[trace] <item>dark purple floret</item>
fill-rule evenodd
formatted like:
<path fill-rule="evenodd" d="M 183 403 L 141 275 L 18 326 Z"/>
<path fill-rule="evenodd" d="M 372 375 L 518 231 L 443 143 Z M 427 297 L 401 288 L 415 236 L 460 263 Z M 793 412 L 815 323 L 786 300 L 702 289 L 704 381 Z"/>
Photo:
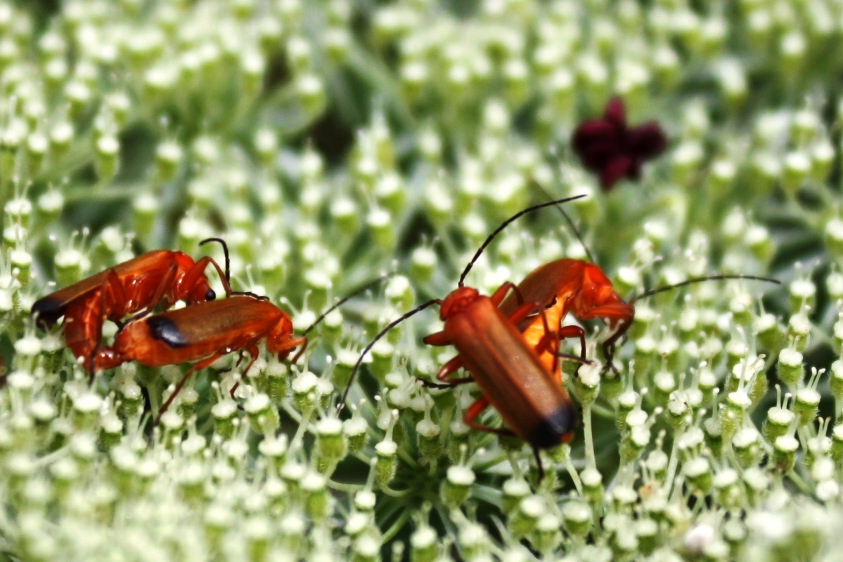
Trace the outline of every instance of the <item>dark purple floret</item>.
<path fill-rule="evenodd" d="M 633 127 L 627 125 L 625 107 L 621 98 L 615 97 L 608 102 L 602 118 L 586 121 L 579 125 L 572 136 L 572 145 L 586 168 L 599 174 L 601 187 L 608 192 L 621 177 L 638 181 L 644 161 L 654 158 L 665 150 L 667 143 L 666 136 L 658 123 L 652 121 Z"/>

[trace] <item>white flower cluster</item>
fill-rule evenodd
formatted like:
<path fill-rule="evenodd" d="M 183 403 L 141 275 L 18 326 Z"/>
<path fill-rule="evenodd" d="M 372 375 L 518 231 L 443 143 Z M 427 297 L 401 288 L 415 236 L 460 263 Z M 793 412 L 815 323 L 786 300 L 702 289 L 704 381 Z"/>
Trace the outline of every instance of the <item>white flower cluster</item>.
<path fill-rule="evenodd" d="M 521 560 L 836 559 L 843 467 L 843 232 L 839 127 L 843 1 L 750 0 L 709 4 L 684 0 L 582 2 L 509 0 L 376 2 L 281 0 L 69 0 L 60 3 L 0 1 L 0 371 L 0 548 L 15 559 L 44 560 Z M 29 314 L 35 300 L 151 250 L 168 247 L 223 262 L 208 237 L 226 240 L 234 289 L 265 296 L 289 313 L 298 335 L 310 326 L 308 349 L 283 361 L 260 350 L 266 334 L 233 333 L 206 316 L 200 322 L 223 337 L 223 356 L 188 382 L 157 422 L 155 417 L 188 367 L 148 367 L 133 360 L 92 377 L 65 345 L 60 324 L 45 332 Z M 427 299 L 445 299 L 468 263 L 474 264 L 464 283 L 486 295 L 553 260 L 591 260 L 613 281 L 589 286 L 548 278 L 567 314 L 562 323 L 583 327 L 586 363 L 577 337 L 563 341 L 558 353 L 570 412 L 579 421 L 572 442 L 534 455 L 521 439 L 477 430 L 501 425 L 493 407 L 477 416 L 484 399 L 474 383 L 447 389 L 425 386 L 456 352 L 420 342 L 443 324 L 426 311 L 390 330 L 363 359 L 341 412 L 336 411 L 364 345 L 392 321 Z M 614 186 L 601 185 L 590 158 L 637 150 L 635 124 L 657 122 L 669 141 L 664 156 L 633 163 Z M 475 259 L 475 251 L 506 218 L 534 203 L 583 193 L 585 198 L 516 220 Z M 611 290 L 636 308 L 628 329 L 596 301 Z M 580 123 L 599 120 L 596 146 L 584 157 L 570 138 Z M 110 346 L 121 327 L 96 316 L 102 298 L 85 309 L 105 326 L 96 351 Z M 630 126 L 612 124 L 606 104 L 620 98 Z M 335 300 L 383 276 L 384 280 L 322 317 Z M 218 272 L 205 270 L 219 298 L 225 298 Z M 508 414 L 531 413 L 537 405 L 512 403 Z M 734 275 L 776 278 L 775 285 Z"/>

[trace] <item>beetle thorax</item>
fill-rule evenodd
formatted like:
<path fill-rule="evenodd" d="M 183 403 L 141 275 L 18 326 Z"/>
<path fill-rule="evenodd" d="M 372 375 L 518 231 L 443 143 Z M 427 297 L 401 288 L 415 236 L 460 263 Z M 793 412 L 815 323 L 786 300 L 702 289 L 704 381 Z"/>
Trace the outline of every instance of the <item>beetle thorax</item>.
<path fill-rule="evenodd" d="M 478 298 L 479 293 L 476 289 L 469 287 L 459 287 L 448 295 L 442 302 L 440 308 L 440 319 L 443 321 L 466 308 L 472 302 Z"/>

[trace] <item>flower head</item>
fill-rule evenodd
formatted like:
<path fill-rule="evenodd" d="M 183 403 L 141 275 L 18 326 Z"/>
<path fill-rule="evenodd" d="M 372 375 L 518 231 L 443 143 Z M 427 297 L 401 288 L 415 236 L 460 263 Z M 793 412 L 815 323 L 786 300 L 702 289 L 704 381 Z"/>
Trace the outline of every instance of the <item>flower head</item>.
<path fill-rule="evenodd" d="M 666 137 L 658 122 L 652 121 L 633 127 L 627 126 L 625 105 L 620 98 L 614 97 L 608 103 L 602 118 L 586 121 L 579 125 L 572 136 L 572 145 L 587 169 L 598 172 L 600 176 L 601 187 L 605 190 L 610 190 L 618 180 L 625 177 L 632 180 L 639 179 L 642 165 L 645 160 L 654 158 L 665 150 L 667 142 Z"/>

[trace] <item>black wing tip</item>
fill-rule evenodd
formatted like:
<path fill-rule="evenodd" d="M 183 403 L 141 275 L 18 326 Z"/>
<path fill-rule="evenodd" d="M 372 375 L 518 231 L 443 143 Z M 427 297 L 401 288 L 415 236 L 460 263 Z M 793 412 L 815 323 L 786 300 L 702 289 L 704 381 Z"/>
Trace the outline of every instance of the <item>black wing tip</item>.
<path fill-rule="evenodd" d="M 544 418 L 539 426 L 535 428 L 530 443 L 535 447 L 541 449 L 552 448 L 568 441 L 572 433 L 576 428 L 578 424 L 578 417 L 572 404 L 562 404 L 549 415 Z"/>
<path fill-rule="evenodd" d="M 53 327 L 65 313 L 67 307 L 63 302 L 48 296 L 36 301 L 32 306 L 30 314 L 33 316 L 37 316 L 36 323 L 38 327 L 45 331 Z"/>
<path fill-rule="evenodd" d="M 185 335 L 171 319 L 165 316 L 152 316 L 146 320 L 152 338 L 162 341 L 171 348 L 179 348 L 187 346 L 189 343 Z"/>

